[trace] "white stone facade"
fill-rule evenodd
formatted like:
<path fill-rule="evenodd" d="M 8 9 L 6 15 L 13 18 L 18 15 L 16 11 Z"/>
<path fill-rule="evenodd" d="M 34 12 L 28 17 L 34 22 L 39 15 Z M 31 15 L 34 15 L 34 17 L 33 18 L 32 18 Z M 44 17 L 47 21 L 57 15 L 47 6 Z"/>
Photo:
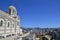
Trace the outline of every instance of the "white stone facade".
<path fill-rule="evenodd" d="M 10 6 L 8 10 L 8 12 L 5 12 L 0 10 L 0 40 L 22 40 L 24 38 L 29 38 L 29 40 L 33 40 L 31 39 L 35 40 L 35 35 L 33 33 L 29 32 L 25 34 L 23 34 L 22 29 L 20 27 L 20 18 L 17 14 L 16 8 L 14 6 Z"/>
<path fill-rule="evenodd" d="M 19 34 L 20 32 L 20 19 L 18 15 L 17 14 L 16 8 L 14 6 L 10 6 L 8 10 L 8 12 L 5 12 L 0 10 L 0 35 L 7 34 Z"/>

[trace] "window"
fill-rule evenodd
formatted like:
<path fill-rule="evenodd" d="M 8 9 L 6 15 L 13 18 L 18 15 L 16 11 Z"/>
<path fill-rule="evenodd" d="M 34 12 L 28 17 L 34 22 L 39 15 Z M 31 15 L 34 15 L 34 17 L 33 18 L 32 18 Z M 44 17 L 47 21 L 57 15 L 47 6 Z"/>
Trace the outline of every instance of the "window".
<path fill-rule="evenodd" d="M 9 9 L 9 14 L 11 14 L 11 9 Z"/>
<path fill-rule="evenodd" d="M 3 21 L 1 19 L 0 24 L 0 26 L 3 26 Z"/>
<path fill-rule="evenodd" d="M 10 24 L 8 21 L 8 28 Z"/>

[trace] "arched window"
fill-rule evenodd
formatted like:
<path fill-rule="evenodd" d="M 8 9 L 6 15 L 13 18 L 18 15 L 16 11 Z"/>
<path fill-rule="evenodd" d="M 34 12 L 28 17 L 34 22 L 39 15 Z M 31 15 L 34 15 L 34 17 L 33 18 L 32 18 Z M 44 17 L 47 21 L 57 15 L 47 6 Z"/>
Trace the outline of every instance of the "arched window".
<path fill-rule="evenodd" d="M 10 26 L 10 22 L 9 21 L 7 26 L 9 27 Z"/>
<path fill-rule="evenodd" d="M 0 26 L 3 26 L 3 20 L 0 21 Z"/>

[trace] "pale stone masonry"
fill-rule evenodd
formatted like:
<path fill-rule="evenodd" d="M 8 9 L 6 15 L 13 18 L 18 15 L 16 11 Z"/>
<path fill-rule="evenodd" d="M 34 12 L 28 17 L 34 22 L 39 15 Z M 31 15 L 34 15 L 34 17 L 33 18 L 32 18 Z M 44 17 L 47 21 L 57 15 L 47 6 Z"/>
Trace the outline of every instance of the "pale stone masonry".
<path fill-rule="evenodd" d="M 0 10 L 0 40 L 23 40 L 24 39 L 25 40 L 26 38 L 28 38 L 28 40 L 35 40 L 35 36 L 34 33 L 33 33 L 31 31 L 24 34 L 22 31 L 22 29 L 20 28 L 20 17 L 17 15 L 17 11 L 16 8 L 14 6 L 11 6 L 8 8 L 8 11 L 6 12 Z M 24 38 L 25 38 L 25 39 Z"/>
<path fill-rule="evenodd" d="M 12 34 L 19 34 L 20 32 L 20 18 L 17 14 L 16 8 L 14 6 L 10 6 L 8 9 L 8 11 L 6 12 L 0 10 L 0 37 L 1 35 Z"/>

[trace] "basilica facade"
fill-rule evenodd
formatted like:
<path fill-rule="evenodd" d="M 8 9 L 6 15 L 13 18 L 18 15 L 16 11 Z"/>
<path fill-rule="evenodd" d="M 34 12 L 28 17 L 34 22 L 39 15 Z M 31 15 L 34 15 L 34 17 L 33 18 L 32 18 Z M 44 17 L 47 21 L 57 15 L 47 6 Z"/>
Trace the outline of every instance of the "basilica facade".
<path fill-rule="evenodd" d="M 25 33 L 23 33 L 23 31 L 20 27 L 20 18 L 17 14 L 17 11 L 15 7 L 13 6 L 9 6 L 8 10 L 9 11 L 5 12 L 1 10 L 0 11 L 0 40 L 21 40 L 25 39 L 23 40 L 27 39 L 32 40 L 33 39 L 34 40 L 35 38 L 35 37 L 34 35 L 33 37 L 34 33 L 32 33 L 32 31 Z"/>
<path fill-rule="evenodd" d="M 0 35 L 7 34 L 19 34 L 20 32 L 20 17 L 17 15 L 17 11 L 15 7 L 14 6 L 10 6 L 8 9 L 8 11 L 6 12 L 0 10 Z"/>

